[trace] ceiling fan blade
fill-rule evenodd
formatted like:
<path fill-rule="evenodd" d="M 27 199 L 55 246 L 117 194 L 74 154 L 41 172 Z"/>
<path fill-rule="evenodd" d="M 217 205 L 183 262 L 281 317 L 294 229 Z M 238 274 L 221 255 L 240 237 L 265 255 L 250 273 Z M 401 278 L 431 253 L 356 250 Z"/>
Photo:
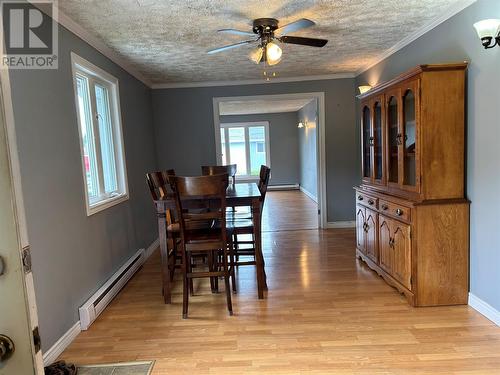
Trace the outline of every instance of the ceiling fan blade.
<path fill-rule="evenodd" d="M 310 38 L 304 37 L 288 36 L 284 36 L 278 39 L 284 43 L 295 44 L 316 47 L 321 47 L 325 46 L 328 42 L 329 41 L 324 39 Z"/>
<path fill-rule="evenodd" d="M 250 36 L 254 36 L 256 35 L 252 32 L 243 31 L 234 29 L 219 29 L 221 30 L 217 30 L 217 32 L 222 33 L 232 34 L 237 35 Z"/>
<path fill-rule="evenodd" d="M 256 42 L 256 40 L 252 39 L 254 40 L 248 40 L 233 44 L 221 47 L 207 51 L 208 54 L 213 54 L 231 49 L 242 46 L 248 44 Z"/>
<path fill-rule="evenodd" d="M 289 33 L 297 31 L 315 25 L 315 22 L 305 18 L 302 18 L 298 20 L 285 25 L 275 30 L 275 34 L 279 36 L 285 35 Z"/>

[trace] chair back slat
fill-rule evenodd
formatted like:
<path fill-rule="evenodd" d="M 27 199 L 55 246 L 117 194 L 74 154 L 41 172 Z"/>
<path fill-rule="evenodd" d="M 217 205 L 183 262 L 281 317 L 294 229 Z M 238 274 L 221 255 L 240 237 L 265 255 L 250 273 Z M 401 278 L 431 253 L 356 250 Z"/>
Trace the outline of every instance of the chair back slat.
<path fill-rule="evenodd" d="M 203 166 L 201 167 L 202 171 L 202 175 L 206 176 L 209 175 L 223 174 L 225 173 L 230 177 L 231 177 L 233 185 L 235 182 L 235 177 L 237 170 L 237 165 L 235 164 L 229 164 L 231 165 L 213 166 Z"/>

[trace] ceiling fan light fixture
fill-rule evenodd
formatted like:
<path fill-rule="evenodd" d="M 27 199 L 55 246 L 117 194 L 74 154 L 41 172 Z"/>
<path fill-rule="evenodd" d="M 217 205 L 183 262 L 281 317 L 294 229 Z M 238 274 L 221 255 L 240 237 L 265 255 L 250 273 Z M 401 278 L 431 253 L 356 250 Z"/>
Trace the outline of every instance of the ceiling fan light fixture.
<path fill-rule="evenodd" d="M 258 64 L 261 62 L 263 55 L 264 51 L 263 47 L 260 46 L 250 52 L 250 58 L 254 63 Z"/>
<path fill-rule="evenodd" d="M 273 42 L 269 42 L 266 46 L 266 57 L 268 65 L 272 66 L 278 64 L 281 60 L 282 54 L 282 50 L 277 43 Z"/>

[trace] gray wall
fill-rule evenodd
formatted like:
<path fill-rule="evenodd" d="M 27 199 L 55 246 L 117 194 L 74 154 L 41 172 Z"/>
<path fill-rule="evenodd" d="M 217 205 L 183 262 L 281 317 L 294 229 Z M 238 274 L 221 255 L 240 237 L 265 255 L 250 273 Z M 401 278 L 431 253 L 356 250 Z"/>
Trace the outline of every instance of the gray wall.
<path fill-rule="evenodd" d="M 299 184 L 299 162 L 298 151 L 297 116 L 297 112 L 288 112 L 286 113 L 275 113 L 263 114 L 220 116 L 220 122 L 224 123 L 260 121 L 269 121 L 269 127 L 270 155 L 271 173 L 270 185 L 291 184 Z"/>
<path fill-rule="evenodd" d="M 354 220 L 353 193 L 352 187 L 359 181 L 360 173 L 357 145 L 357 134 L 355 125 L 355 79 L 338 79 L 336 80 L 310 81 L 238 86 L 164 89 L 153 90 L 153 111 L 156 140 L 157 159 L 160 168 L 175 168 L 179 174 L 194 174 L 199 173 L 200 164 L 216 163 L 215 141 L 213 122 L 213 97 L 240 96 L 310 92 L 324 92 L 326 109 L 326 170 L 328 221 Z"/>
<path fill-rule="evenodd" d="M 297 132 L 299 135 L 299 149 L 300 171 L 300 186 L 311 194 L 317 199 L 317 114 L 318 106 L 317 101 L 315 98 L 314 100 L 299 110 L 297 116 L 298 122 L 307 122 L 307 126 L 301 128 L 297 128 Z"/>
<path fill-rule="evenodd" d="M 43 350 L 48 350 L 78 319 L 78 308 L 139 248 L 148 246 L 157 236 L 154 211 L 146 186 L 144 174 L 148 171 L 156 168 L 152 125 L 151 90 L 67 30 L 59 27 L 59 70 L 11 71 L 11 79 L 13 102 L 28 230 L 32 251 L 33 268 Z M 74 52 L 105 70 L 119 79 L 124 138 L 130 197 L 128 201 L 88 217 L 86 213 L 77 120 L 71 71 L 70 50 Z"/>
<path fill-rule="evenodd" d="M 498 210 L 500 206 L 500 175 L 499 171 L 500 159 L 498 148 L 500 141 L 500 75 L 499 71 L 500 47 L 484 50 L 472 25 L 479 20 L 500 15 L 500 2 L 496 0 L 480 0 L 366 72 L 357 78 L 357 84 L 375 84 L 386 80 L 418 64 L 469 61 L 467 96 L 467 196 L 472 201 L 470 220 L 470 289 L 472 293 L 500 311 L 500 253 L 499 248 L 500 238 Z"/>

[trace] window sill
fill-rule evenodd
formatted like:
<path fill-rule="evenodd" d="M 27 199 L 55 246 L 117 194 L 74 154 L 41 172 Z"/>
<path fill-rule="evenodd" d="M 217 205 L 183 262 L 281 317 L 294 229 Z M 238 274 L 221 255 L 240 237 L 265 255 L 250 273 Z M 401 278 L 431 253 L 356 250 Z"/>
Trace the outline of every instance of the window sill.
<path fill-rule="evenodd" d="M 87 216 L 90 216 L 97 213 L 128 200 L 130 195 L 126 194 L 122 194 L 117 196 L 100 201 L 97 203 L 91 205 L 87 205 Z"/>

